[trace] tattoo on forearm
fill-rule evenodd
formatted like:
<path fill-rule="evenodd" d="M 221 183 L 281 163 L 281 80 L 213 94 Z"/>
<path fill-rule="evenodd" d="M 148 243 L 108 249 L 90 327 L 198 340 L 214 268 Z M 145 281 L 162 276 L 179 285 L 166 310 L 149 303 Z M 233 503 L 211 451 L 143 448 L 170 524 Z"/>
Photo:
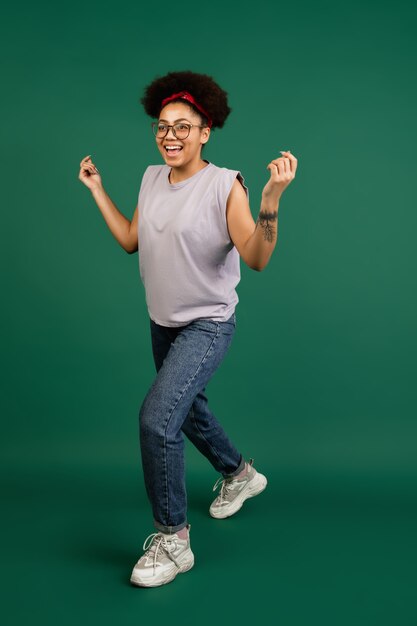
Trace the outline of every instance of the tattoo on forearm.
<path fill-rule="evenodd" d="M 256 226 L 260 225 L 263 230 L 264 240 L 271 242 L 273 242 L 276 234 L 276 228 L 273 222 L 277 222 L 278 216 L 278 211 L 273 212 L 269 212 L 261 210 L 257 219 Z"/>

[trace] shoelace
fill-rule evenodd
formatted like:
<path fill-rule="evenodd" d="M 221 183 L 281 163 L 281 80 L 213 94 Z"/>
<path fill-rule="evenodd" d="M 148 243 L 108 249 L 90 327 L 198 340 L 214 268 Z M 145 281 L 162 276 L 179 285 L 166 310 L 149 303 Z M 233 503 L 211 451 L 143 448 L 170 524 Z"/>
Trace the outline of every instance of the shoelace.
<path fill-rule="evenodd" d="M 179 567 L 179 565 L 177 561 L 171 552 L 176 549 L 177 545 L 176 538 L 169 540 L 161 533 L 151 533 L 145 540 L 143 546 L 143 550 L 145 550 L 145 554 L 142 556 L 148 556 L 154 548 L 154 557 L 153 566 L 155 570 L 157 560 L 157 556 L 161 548 L 173 562 Z M 150 542 L 148 545 L 146 544 L 150 538 Z"/>
<path fill-rule="evenodd" d="M 237 484 L 235 481 L 238 479 L 223 478 L 221 475 L 217 480 L 213 487 L 213 491 L 217 490 L 216 489 L 221 481 L 221 488 L 218 496 L 220 505 L 223 502 L 230 491 L 234 490 Z M 250 458 L 248 465 L 248 472 L 241 478 L 246 478 L 249 471 L 249 467 L 253 465 L 254 459 Z"/>
<path fill-rule="evenodd" d="M 222 479 L 222 477 L 219 477 L 216 482 L 213 488 L 214 492 L 217 488 L 221 480 L 221 486 L 220 491 L 218 496 L 220 503 L 225 499 L 229 492 L 233 490 L 234 488 L 234 484 L 232 487 L 233 479 Z"/>

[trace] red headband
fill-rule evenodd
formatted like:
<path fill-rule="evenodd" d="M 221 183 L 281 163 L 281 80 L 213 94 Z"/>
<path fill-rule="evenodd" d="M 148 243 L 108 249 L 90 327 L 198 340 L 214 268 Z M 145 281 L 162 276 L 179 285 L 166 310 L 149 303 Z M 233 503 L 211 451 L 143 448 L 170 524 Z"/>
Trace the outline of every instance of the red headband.
<path fill-rule="evenodd" d="M 175 99 L 179 98 L 184 99 L 192 103 L 208 120 L 208 125 L 211 129 L 212 121 L 210 117 L 203 107 L 198 103 L 195 100 L 191 94 L 185 91 L 181 91 L 183 92 L 176 93 L 164 99 L 161 104 L 161 107 L 163 107 L 169 102 Z"/>

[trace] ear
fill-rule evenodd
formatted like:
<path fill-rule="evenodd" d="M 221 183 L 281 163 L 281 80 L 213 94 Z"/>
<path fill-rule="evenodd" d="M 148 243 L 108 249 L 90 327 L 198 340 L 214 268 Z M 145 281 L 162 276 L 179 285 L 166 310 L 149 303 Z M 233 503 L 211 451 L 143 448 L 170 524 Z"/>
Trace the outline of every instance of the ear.
<path fill-rule="evenodd" d="M 206 143 L 207 143 L 210 137 L 210 135 L 211 129 L 208 127 L 204 127 L 206 128 L 201 129 L 201 137 L 200 135 L 201 143 L 205 144 Z"/>

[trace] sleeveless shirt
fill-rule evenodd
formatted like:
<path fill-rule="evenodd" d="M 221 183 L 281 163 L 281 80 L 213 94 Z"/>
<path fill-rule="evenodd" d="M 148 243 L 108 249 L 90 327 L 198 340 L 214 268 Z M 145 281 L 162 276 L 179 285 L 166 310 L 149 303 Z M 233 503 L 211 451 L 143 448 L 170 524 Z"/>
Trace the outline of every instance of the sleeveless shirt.
<path fill-rule="evenodd" d="M 240 280 L 240 256 L 229 235 L 226 217 L 226 203 L 236 176 L 250 197 L 241 172 L 217 166 L 206 160 L 207 165 L 188 179 L 171 184 L 168 177 L 171 169 L 167 164 L 148 166 L 143 176 L 138 197 L 138 251 L 140 276 L 144 286 L 149 317 L 159 325 L 173 327 L 185 325 L 194 320 L 202 318 L 225 321 L 233 314 L 239 299 L 235 288 Z"/>

